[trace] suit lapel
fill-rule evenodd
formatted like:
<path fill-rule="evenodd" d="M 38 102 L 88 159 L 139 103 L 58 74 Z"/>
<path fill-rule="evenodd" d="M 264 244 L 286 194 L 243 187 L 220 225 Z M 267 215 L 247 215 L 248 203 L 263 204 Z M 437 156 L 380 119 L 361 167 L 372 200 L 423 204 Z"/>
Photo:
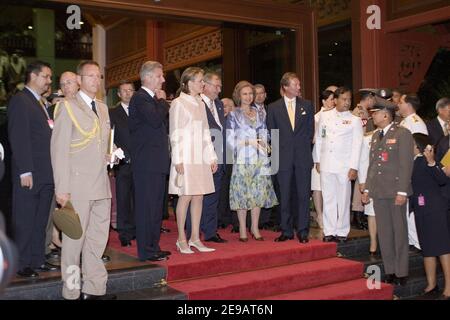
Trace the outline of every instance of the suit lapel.
<path fill-rule="evenodd" d="M 35 106 L 36 107 L 40 110 L 41 113 L 44 117 L 46 122 L 47 120 L 47 115 L 43 109 L 42 105 L 40 103 L 35 97 L 31 91 L 28 89 L 26 88 L 23 90 L 31 100 Z"/>
<path fill-rule="evenodd" d="M 300 118 L 301 120 L 301 115 L 304 111 L 303 107 L 300 100 L 297 97 L 296 100 L 295 117 L 295 128 L 294 132 L 298 131 L 299 128 L 301 124 Z"/>

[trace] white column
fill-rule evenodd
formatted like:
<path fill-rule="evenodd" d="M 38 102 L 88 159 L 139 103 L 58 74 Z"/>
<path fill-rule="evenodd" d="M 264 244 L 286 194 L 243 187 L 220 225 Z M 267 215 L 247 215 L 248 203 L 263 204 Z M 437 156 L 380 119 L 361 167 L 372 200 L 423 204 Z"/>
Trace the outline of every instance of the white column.
<path fill-rule="evenodd" d="M 106 56 L 106 33 L 105 28 L 101 25 L 98 24 L 94 26 L 92 31 L 93 37 L 92 36 L 93 42 L 92 50 L 93 54 L 93 60 L 97 62 L 100 66 L 101 73 L 105 76 Z M 105 79 L 102 84 L 103 84 L 102 88 L 97 95 L 98 98 L 104 101 L 105 93 L 106 92 L 105 87 Z"/>

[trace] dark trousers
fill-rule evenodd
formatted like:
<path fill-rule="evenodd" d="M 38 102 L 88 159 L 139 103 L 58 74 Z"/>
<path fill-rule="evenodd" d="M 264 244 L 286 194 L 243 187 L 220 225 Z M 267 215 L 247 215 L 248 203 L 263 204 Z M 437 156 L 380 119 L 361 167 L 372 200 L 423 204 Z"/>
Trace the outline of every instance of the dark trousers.
<path fill-rule="evenodd" d="M 222 179 L 222 183 L 220 189 L 220 194 L 218 208 L 218 224 L 227 226 L 232 223 L 232 212 L 230 208 L 230 197 L 229 199 L 230 184 L 232 172 L 232 165 L 226 165 L 225 169 L 225 173 Z"/>
<path fill-rule="evenodd" d="M 13 186 L 13 226 L 15 242 L 19 252 L 19 262 L 18 266 L 19 270 L 27 267 L 36 268 L 45 263 L 45 245 L 46 229 L 52 200 L 54 193 L 54 184 L 41 184 L 33 185 L 33 189 L 24 188 L 20 186 L 20 180 L 16 180 Z"/>
<path fill-rule="evenodd" d="M 217 172 L 213 176 L 215 191 L 214 193 L 208 194 L 203 196 L 202 217 L 201 215 L 200 231 L 204 234 L 204 239 L 208 239 L 215 236 L 217 232 L 218 222 L 218 207 L 220 195 L 222 180 L 224 174 L 223 169 L 223 165 L 219 165 Z M 187 237 L 190 237 L 191 231 L 191 224 L 190 207 L 187 214 L 186 225 Z"/>
<path fill-rule="evenodd" d="M 280 198 L 279 200 L 281 208 L 281 225 L 282 233 L 286 236 L 291 238 L 294 234 L 294 224 L 296 227 L 298 235 L 307 235 L 309 231 L 309 207 L 311 176 L 311 168 L 296 168 L 293 170 L 279 171 L 277 176 L 280 189 Z M 297 204 L 291 209 L 293 203 Z M 293 192 L 294 188 L 297 189 L 295 193 Z"/>
<path fill-rule="evenodd" d="M 134 204 L 134 193 L 133 178 L 130 164 L 121 164 L 116 170 L 116 177 L 115 181 L 116 185 L 116 194 L 117 216 L 117 228 L 119 235 L 119 239 L 122 241 L 130 241 L 136 236 L 136 227 L 133 208 Z"/>
<path fill-rule="evenodd" d="M 135 211 L 136 233 L 136 239 L 138 251 L 138 256 L 140 260 L 145 260 L 160 251 L 159 243 L 160 237 L 160 231 L 162 219 L 162 212 L 166 180 L 166 174 L 160 173 L 145 173 L 133 171 L 133 178 L 135 189 Z"/>
<path fill-rule="evenodd" d="M 394 274 L 399 277 L 403 277 L 408 276 L 409 256 L 408 232 L 406 214 L 406 204 L 402 206 L 396 206 L 394 203 L 394 199 L 378 199 L 374 198 L 374 209 L 376 213 L 376 219 L 377 231 L 384 268 L 386 274 Z"/>

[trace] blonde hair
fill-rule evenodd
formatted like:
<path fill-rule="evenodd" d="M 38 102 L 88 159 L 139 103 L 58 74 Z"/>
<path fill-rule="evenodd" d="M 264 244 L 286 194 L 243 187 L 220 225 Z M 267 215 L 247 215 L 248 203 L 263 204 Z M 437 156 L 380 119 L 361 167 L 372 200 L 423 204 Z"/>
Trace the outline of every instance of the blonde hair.
<path fill-rule="evenodd" d="M 186 69 L 185 69 L 181 76 L 180 83 L 180 87 L 177 92 L 177 96 L 179 96 L 179 93 L 182 92 L 188 94 L 190 93 L 189 89 L 188 84 L 189 81 L 193 81 L 198 74 L 204 74 L 204 70 L 198 67 L 190 67 Z"/>
<path fill-rule="evenodd" d="M 288 87 L 290 85 L 290 81 L 293 79 L 299 79 L 298 75 L 296 73 L 290 72 L 286 72 L 282 77 L 280 81 L 280 86 L 282 91 L 284 92 L 284 87 Z"/>
<path fill-rule="evenodd" d="M 237 83 L 234 89 L 232 96 L 234 102 L 236 106 L 240 106 L 241 102 L 240 98 L 240 94 L 243 88 L 250 87 L 252 90 L 254 98 L 256 94 L 255 91 L 255 87 L 249 82 L 244 80 Z"/>

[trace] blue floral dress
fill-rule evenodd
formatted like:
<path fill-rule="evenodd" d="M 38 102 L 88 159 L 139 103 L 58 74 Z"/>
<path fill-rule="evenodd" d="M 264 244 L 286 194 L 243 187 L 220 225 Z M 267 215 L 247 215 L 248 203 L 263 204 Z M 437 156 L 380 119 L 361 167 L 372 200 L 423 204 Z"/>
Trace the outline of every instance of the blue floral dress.
<path fill-rule="evenodd" d="M 246 141 L 257 139 L 262 139 L 267 145 L 269 135 L 266 125 L 265 113 L 259 111 L 253 106 L 256 112 L 256 119 L 251 119 L 245 115 L 241 108 L 237 108 L 227 116 L 227 142 L 228 146 L 233 152 L 233 168 L 230 185 L 230 206 L 231 210 L 262 208 L 270 208 L 278 204 L 278 201 L 272 184 L 271 175 L 270 160 L 266 152 L 252 145 L 246 144 Z"/>

